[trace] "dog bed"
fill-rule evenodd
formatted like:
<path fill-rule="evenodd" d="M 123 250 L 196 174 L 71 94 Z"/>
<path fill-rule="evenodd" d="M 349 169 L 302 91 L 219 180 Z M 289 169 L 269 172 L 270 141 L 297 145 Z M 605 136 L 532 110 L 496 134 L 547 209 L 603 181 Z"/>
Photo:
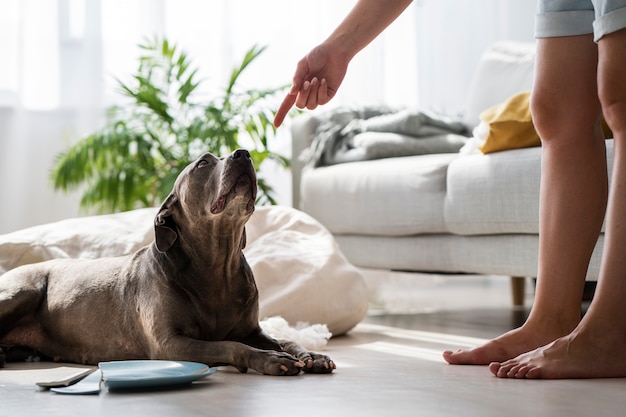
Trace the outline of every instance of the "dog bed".
<path fill-rule="evenodd" d="M 366 314 L 368 303 L 366 286 L 360 272 L 346 260 L 331 234 L 318 222 L 303 212 L 284 206 L 258 207 L 246 226 L 247 244 L 244 253 L 255 274 L 260 297 L 260 318 L 283 317 L 289 324 L 302 328 L 303 324 L 325 325 L 334 336 L 345 333 L 355 326 Z M 152 242 L 154 218 L 157 209 L 149 208 L 114 214 L 73 218 L 21 230 L 0 236 L 0 274 L 20 265 L 58 258 L 94 258 L 127 255 Z"/>

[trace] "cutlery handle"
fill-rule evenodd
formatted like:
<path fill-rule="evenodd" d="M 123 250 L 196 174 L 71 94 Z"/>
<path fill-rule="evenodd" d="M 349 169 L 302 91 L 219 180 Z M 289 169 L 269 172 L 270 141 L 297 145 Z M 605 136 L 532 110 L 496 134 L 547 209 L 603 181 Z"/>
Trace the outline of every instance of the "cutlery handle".
<path fill-rule="evenodd" d="M 82 369 L 78 372 L 72 374 L 64 378 L 50 381 L 40 382 L 35 383 L 40 387 L 45 388 L 66 387 L 71 385 L 79 381 L 99 368 L 89 368 L 87 369 Z"/>

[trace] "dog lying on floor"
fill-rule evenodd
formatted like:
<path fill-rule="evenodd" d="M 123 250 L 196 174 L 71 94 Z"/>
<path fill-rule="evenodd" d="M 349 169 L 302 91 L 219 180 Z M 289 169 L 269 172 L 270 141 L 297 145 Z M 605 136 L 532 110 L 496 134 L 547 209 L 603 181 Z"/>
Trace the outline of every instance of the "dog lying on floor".
<path fill-rule="evenodd" d="M 258 292 L 252 272 L 242 252 L 245 245 L 245 224 L 254 211 L 257 188 L 255 172 L 248 151 L 240 149 L 228 156 L 219 158 L 207 153 L 188 166 L 178 177 L 173 190 L 161 206 L 154 220 L 155 241 L 130 256 L 92 260 L 59 259 L 18 267 L 0 276 L 0 347 L 6 350 L 16 347 L 28 347 L 56 361 L 95 364 L 102 361 L 137 359 L 164 359 L 200 362 L 210 366 L 231 365 L 244 372 L 249 368 L 268 375 L 295 375 L 301 372 L 330 373 L 336 366 L 328 356 L 309 352 L 294 342 L 272 339 L 260 329 L 258 313 Z"/>

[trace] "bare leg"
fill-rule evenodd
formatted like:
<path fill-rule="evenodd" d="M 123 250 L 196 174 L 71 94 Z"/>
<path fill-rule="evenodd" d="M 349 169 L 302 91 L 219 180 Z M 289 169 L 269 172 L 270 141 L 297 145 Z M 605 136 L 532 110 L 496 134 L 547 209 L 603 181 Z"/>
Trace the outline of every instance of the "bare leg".
<path fill-rule="evenodd" d="M 519 356 L 503 363 L 492 363 L 489 370 L 498 377 L 525 378 L 575 378 L 626 377 L 626 257 L 623 252 L 626 247 L 626 57 L 626 29 L 603 37 L 598 43 L 599 51 L 598 82 L 603 111 L 614 134 L 614 160 L 603 255 L 598 287 L 590 308 L 582 321 L 570 334 L 534 351 Z"/>
<path fill-rule="evenodd" d="M 444 359 L 451 364 L 486 364 L 504 361 L 544 345 L 572 331 L 580 320 L 580 309 L 587 267 L 601 228 L 606 205 L 607 187 L 605 149 L 599 123 L 601 114 L 596 81 L 597 49 L 591 35 L 573 37 L 539 39 L 537 54 L 537 71 L 532 98 L 533 118 L 542 140 L 542 178 L 540 200 L 540 217 L 538 285 L 532 311 L 525 324 L 475 349 L 443 352 Z"/>

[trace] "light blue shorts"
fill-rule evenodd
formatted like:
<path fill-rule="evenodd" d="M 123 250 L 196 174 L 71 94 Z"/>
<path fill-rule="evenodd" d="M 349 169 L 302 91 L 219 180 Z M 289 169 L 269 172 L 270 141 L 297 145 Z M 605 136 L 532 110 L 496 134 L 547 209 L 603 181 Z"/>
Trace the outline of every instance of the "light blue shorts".
<path fill-rule="evenodd" d="M 626 0 L 538 0 L 535 34 L 537 38 L 583 35 L 593 33 L 596 42 L 606 35 L 617 31 L 626 28 Z"/>

